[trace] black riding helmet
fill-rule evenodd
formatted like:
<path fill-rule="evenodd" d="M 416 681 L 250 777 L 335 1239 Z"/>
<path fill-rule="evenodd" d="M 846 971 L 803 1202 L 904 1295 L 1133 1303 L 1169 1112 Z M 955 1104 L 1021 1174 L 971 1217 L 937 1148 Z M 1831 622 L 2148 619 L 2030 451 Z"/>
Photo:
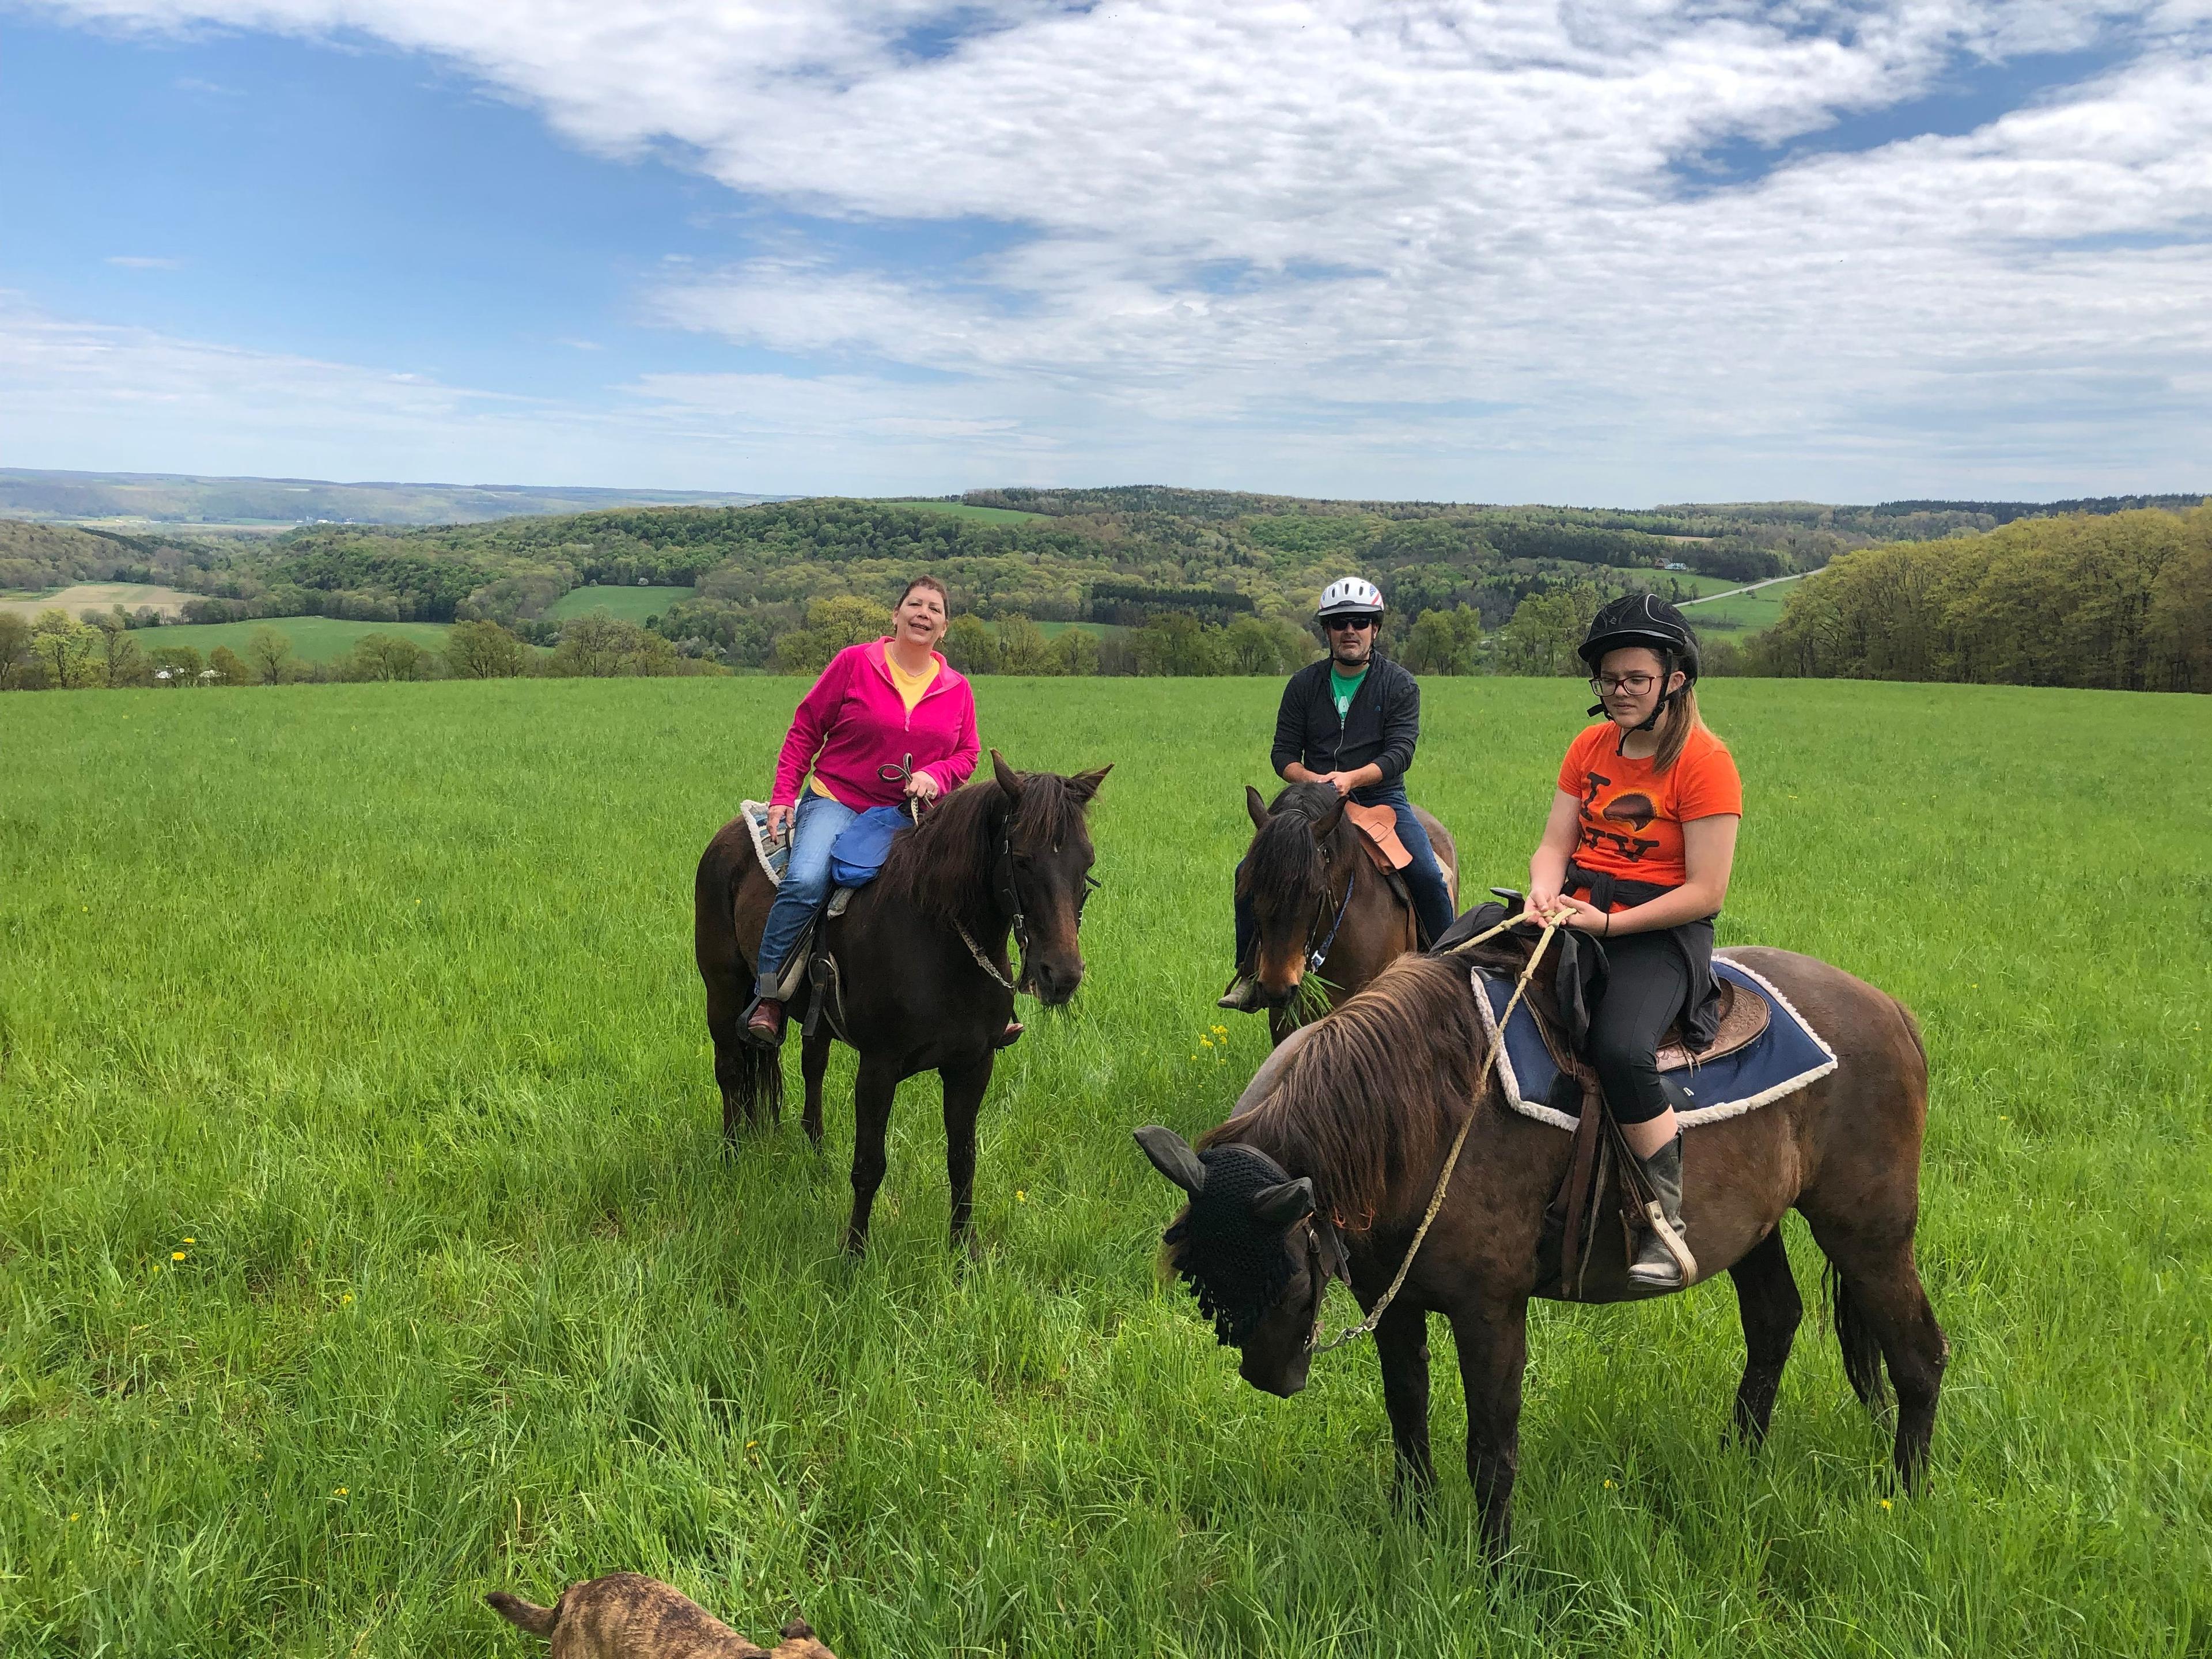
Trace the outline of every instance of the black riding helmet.
<path fill-rule="evenodd" d="M 1685 674 L 1685 690 L 1694 684 L 1699 673 L 1700 654 L 1696 636 L 1674 605 L 1644 591 L 1624 595 L 1602 606 L 1593 618 L 1578 653 L 1594 675 L 1607 652 L 1625 647 L 1645 647 L 1659 653 L 1662 666 L 1662 684 L 1677 669 Z M 1635 729 L 1650 730 L 1680 691 L 1665 691 L 1650 717 Z M 1605 712 L 1601 701 L 1586 711 L 1592 716 Z"/>

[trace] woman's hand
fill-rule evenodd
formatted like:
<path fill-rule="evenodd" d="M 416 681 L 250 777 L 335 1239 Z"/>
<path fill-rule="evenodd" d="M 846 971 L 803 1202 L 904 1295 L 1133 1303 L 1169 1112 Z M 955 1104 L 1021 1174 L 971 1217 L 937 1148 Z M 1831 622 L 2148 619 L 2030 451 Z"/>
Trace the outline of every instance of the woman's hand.
<path fill-rule="evenodd" d="M 905 781 L 905 793 L 921 805 L 927 805 L 935 801 L 941 793 L 940 785 L 935 777 L 926 772 L 919 771 L 913 773 Z"/>
<path fill-rule="evenodd" d="M 768 837 L 772 843 L 784 837 L 788 822 L 795 809 L 790 805 L 770 805 L 766 819 Z"/>

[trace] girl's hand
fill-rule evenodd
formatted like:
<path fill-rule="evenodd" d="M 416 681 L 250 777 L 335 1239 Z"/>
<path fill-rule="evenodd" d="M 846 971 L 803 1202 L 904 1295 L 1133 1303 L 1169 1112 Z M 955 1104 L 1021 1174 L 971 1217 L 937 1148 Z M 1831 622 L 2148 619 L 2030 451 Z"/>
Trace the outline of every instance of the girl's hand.
<path fill-rule="evenodd" d="M 1563 895 L 1558 901 L 1555 909 L 1563 908 L 1569 913 L 1565 919 L 1565 925 L 1571 927 L 1601 935 L 1610 933 L 1607 914 L 1588 902 Z"/>
<path fill-rule="evenodd" d="M 1531 890 L 1526 895 L 1524 915 L 1539 920 L 1547 918 L 1559 908 L 1561 901 L 1558 889 L 1539 887 L 1532 884 Z"/>
<path fill-rule="evenodd" d="M 925 805 L 933 802 L 940 794 L 940 785 L 933 776 L 925 772 L 915 772 L 906 780 L 905 791 L 907 795 Z"/>
<path fill-rule="evenodd" d="M 785 836 L 787 823 L 794 810 L 793 806 L 787 805 L 771 805 L 767 814 L 767 834 L 771 842 L 781 840 Z"/>

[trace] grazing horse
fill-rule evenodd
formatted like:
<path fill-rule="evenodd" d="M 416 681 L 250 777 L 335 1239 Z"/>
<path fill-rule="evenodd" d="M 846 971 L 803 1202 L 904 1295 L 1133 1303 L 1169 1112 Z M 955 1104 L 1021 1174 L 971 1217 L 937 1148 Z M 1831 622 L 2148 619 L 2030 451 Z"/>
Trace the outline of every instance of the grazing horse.
<path fill-rule="evenodd" d="M 1068 1002 L 1085 974 L 1078 933 L 1094 856 L 1084 816 L 1109 767 L 1074 776 L 1017 773 L 994 750 L 994 775 L 945 796 L 914 826 L 898 831 L 879 876 L 854 892 L 842 915 L 823 922 L 836 970 L 827 1006 L 802 1048 L 805 1130 L 818 1148 L 822 1139 L 822 1084 L 833 1035 L 857 1050 L 854 1200 L 845 1248 L 864 1250 L 872 1204 L 885 1172 L 885 1135 L 896 1087 L 904 1078 L 934 1068 L 942 1079 L 953 1243 L 965 1242 L 972 1213 L 975 1121 L 1018 986 L 1049 1007 Z M 734 1143 L 739 1120 L 757 1123 L 764 1106 L 780 1121 L 782 1080 L 779 1054 L 744 1042 L 738 1024 L 751 995 L 752 968 L 775 890 L 742 817 L 719 830 L 702 857 L 695 887 L 695 952 L 706 991 L 726 1139 Z M 1019 981 L 1006 952 L 1010 930 L 1023 945 Z M 807 990 L 793 1006 L 803 1012 L 814 993 Z"/>
<path fill-rule="evenodd" d="M 1394 883 L 1382 879 L 1363 845 L 1364 836 L 1345 812 L 1346 799 L 1328 784 L 1291 783 L 1267 806 L 1249 785 L 1245 795 L 1255 832 L 1237 874 L 1240 896 L 1249 895 L 1259 935 L 1252 974 L 1268 1012 L 1271 1036 L 1279 1044 L 1320 1006 L 1317 983 L 1334 1006 L 1366 986 L 1397 956 L 1420 948 L 1413 908 Z M 1456 846 L 1434 816 L 1416 806 L 1449 884 L 1456 890 Z"/>
<path fill-rule="evenodd" d="M 1305 1385 L 1327 1279 L 1340 1275 L 1370 1311 L 1405 1260 L 1455 1133 L 1475 1114 L 1442 1207 L 1375 1333 L 1401 1496 L 1420 1499 L 1431 1487 L 1426 1315 L 1444 1314 L 1457 1347 L 1468 1408 L 1467 1462 L 1492 1559 L 1508 1547 L 1529 1297 L 1559 1293 L 1558 1275 L 1538 1266 L 1545 1210 L 1567 1170 L 1573 1137 L 1504 1107 L 1494 1080 L 1475 1098 L 1488 1047 L 1463 962 L 1407 956 L 1363 992 L 1273 1052 L 1231 1117 L 1191 1148 L 1165 1128 L 1139 1130 L 1139 1140 L 1158 1170 L 1192 1197 L 1168 1233 L 1170 1255 L 1253 1385 L 1287 1398 Z M 1701 1278 L 1725 1269 L 1735 1283 L 1747 1351 L 1733 1414 L 1735 1433 L 1753 1447 L 1763 1439 L 1802 1308 L 1778 1224 L 1796 1207 L 1827 1260 L 1845 1373 L 1862 1402 L 1881 1408 L 1884 1359 L 1899 1402 L 1893 1458 L 1908 1491 L 1923 1478 L 1948 1348 L 1918 1279 L 1913 1249 L 1927 1093 L 1926 1054 L 1910 1012 L 1885 994 L 1823 962 L 1781 951 L 1747 948 L 1729 954 L 1772 982 L 1830 1043 L 1840 1063 L 1823 1079 L 1755 1111 L 1689 1129 L 1684 1140 L 1686 1203 Z M 1621 1229 L 1604 1226 L 1590 1263 L 1585 1299 L 1621 1302 L 1654 1292 L 1630 1282 Z"/>

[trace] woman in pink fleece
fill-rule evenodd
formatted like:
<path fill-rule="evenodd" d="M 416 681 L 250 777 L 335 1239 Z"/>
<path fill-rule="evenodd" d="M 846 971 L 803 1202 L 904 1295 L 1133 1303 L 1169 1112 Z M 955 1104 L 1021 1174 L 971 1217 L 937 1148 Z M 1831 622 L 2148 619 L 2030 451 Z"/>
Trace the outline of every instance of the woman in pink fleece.
<path fill-rule="evenodd" d="M 912 580 L 895 608 L 890 636 L 838 652 L 799 705 L 781 752 L 769 816 L 771 837 L 792 823 L 792 845 L 787 867 L 766 922 L 758 957 L 756 1005 L 747 1018 L 746 1036 L 763 1046 L 777 1047 L 782 1039 L 783 1008 L 775 995 L 789 951 L 826 893 L 830 848 L 839 832 L 864 810 L 913 799 L 919 807 L 968 780 L 978 760 L 979 744 L 971 688 L 933 649 L 947 627 L 947 592 L 935 578 L 925 575 Z"/>

